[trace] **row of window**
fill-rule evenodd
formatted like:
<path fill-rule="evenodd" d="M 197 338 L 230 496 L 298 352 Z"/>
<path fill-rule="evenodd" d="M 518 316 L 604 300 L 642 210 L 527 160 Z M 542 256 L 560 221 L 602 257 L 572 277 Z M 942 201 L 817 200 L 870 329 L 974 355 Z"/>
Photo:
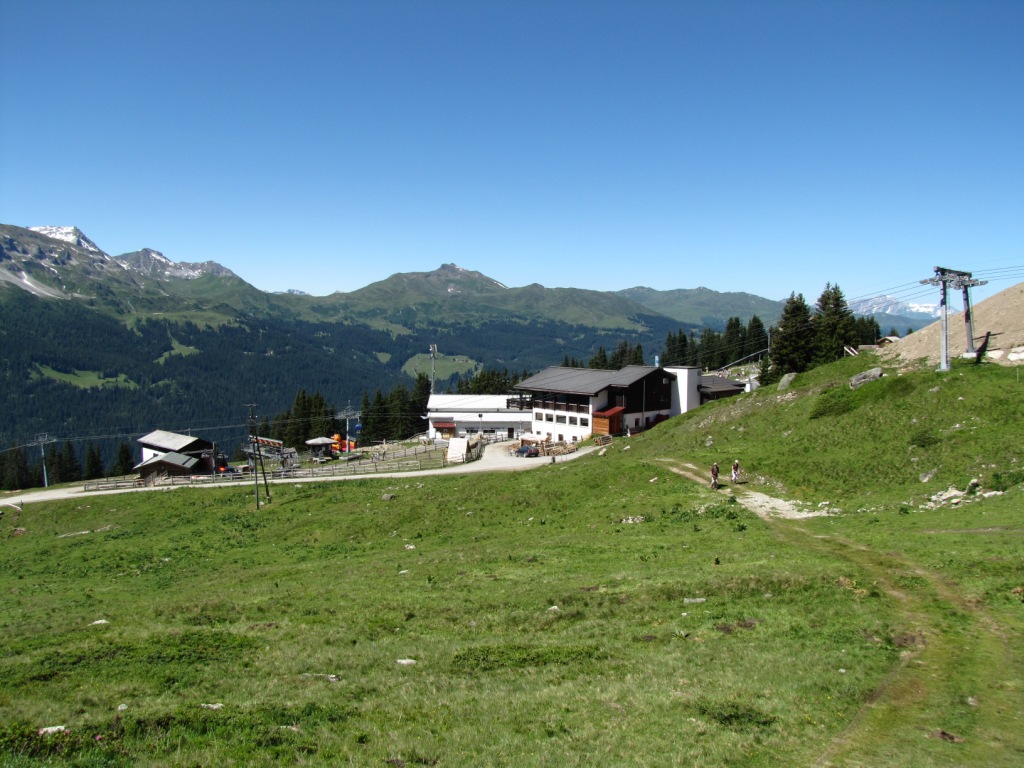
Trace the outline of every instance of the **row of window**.
<path fill-rule="evenodd" d="M 564 414 L 557 414 L 547 413 L 543 414 L 535 412 L 534 417 L 535 421 L 542 421 L 551 422 L 559 424 L 567 424 L 572 426 L 589 427 L 590 423 L 589 417 L 568 416 Z"/>

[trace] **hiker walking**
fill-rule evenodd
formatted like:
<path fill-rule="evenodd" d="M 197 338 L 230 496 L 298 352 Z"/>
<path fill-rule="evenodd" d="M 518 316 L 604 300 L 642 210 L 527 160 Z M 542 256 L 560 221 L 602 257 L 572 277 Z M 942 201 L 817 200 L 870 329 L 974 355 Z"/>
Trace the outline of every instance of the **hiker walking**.
<path fill-rule="evenodd" d="M 735 484 L 739 482 L 740 476 L 740 465 L 738 459 L 733 462 L 732 467 L 731 473 L 732 483 Z"/>
<path fill-rule="evenodd" d="M 719 473 L 719 467 L 716 461 L 711 468 L 711 489 L 718 489 L 719 485 L 718 481 Z"/>

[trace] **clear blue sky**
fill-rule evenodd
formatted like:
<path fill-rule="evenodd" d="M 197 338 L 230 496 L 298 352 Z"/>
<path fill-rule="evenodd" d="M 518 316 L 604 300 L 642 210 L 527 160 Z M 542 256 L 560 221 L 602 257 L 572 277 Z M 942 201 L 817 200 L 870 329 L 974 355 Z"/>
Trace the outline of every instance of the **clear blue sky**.
<path fill-rule="evenodd" d="M 795 290 L 813 303 L 827 282 L 838 283 L 849 300 L 898 287 L 901 296 L 935 302 L 938 289 L 908 289 L 939 265 L 993 279 L 976 300 L 1024 279 L 1024 0 L 799 0 L 634 2 L 225 0 L 4 0 L 0 5 L 0 222 L 22 226 L 76 225 L 112 255 L 151 246 L 175 261 L 219 261 L 262 290 L 351 291 L 399 272 L 430 271 L 449 261 L 505 283 L 612 290 L 642 285 L 660 289 L 705 287 L 782 299 Z"/>

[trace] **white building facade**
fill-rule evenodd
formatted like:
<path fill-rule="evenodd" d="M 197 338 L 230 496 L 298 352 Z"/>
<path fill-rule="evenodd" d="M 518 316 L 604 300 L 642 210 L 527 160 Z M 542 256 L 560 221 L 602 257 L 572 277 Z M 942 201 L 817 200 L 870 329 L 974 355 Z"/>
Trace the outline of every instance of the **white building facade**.
<path fill-rule="evenodd" d="M 531 439 L 557 442 L 578 442 L 596 434 L 628 434 L 645 430 L 666 419 L 697 407 L 701 404 L 701 369 L 693 367 L 628 366 L 617 371 L 559 367 L 549 368 L 521 382 L 515 388 L 529 393 L 532 415 L 530 434 Z"/>
<path fill-rule="evenodd" d="M 429 439 L 447 439 L 482 434 L 485 439 L 519 439 L 536 442 L 579 442 L 600 434 L 625 435 L 643 431 L 666 419 L 697 408 L 706 401 L 743 392 L 745 384 L 714 376 L 702 375 L 700 368 L 688 366 L 645 366 L 633 365 L 616 371 L 565 367 L 550 367 L 516 385 L 515 395 L 431 395 L 428 403 Z"/>
<path fill-rule="evenodd" d="M 449 439 L 455 437 L 467 437 L 479 434 L 486 439 L 515 439 L 531 429 L 531 412 L 518 406 L 525 401 L 515 395 L 467 395 L 431 394 L 428 401 L 428 439 Z"/>

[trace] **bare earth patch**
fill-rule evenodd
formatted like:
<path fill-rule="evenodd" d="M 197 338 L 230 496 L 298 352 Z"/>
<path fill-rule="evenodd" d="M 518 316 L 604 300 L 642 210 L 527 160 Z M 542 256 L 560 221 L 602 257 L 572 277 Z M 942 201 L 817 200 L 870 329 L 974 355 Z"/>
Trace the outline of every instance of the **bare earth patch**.
<path fill-rule="evenodd" d="M 801 510 L 793 502 L 772 497 L 756 491 L 744 491 L 736 496 L 738 502 L 762 518 L 802 519 L 826 515 L 827 511 L 817 510 Z"/>
<path fill-rule="evenodd" d="M 764 519 L 780 518 L 785 519 L 801 519 L 827 515 L 827 510 L 802 510 L 793 502 L 773 497 L 757 491 L 745 490 L 724 483 L 718 490 L 735 495 L 737 502 Z M 687 463 L 679 465 L 669 459 L 661 459 L 668 467 L 670 471 L 693 481 L 703 483 L 707 481 L 693 464 Z"/>

